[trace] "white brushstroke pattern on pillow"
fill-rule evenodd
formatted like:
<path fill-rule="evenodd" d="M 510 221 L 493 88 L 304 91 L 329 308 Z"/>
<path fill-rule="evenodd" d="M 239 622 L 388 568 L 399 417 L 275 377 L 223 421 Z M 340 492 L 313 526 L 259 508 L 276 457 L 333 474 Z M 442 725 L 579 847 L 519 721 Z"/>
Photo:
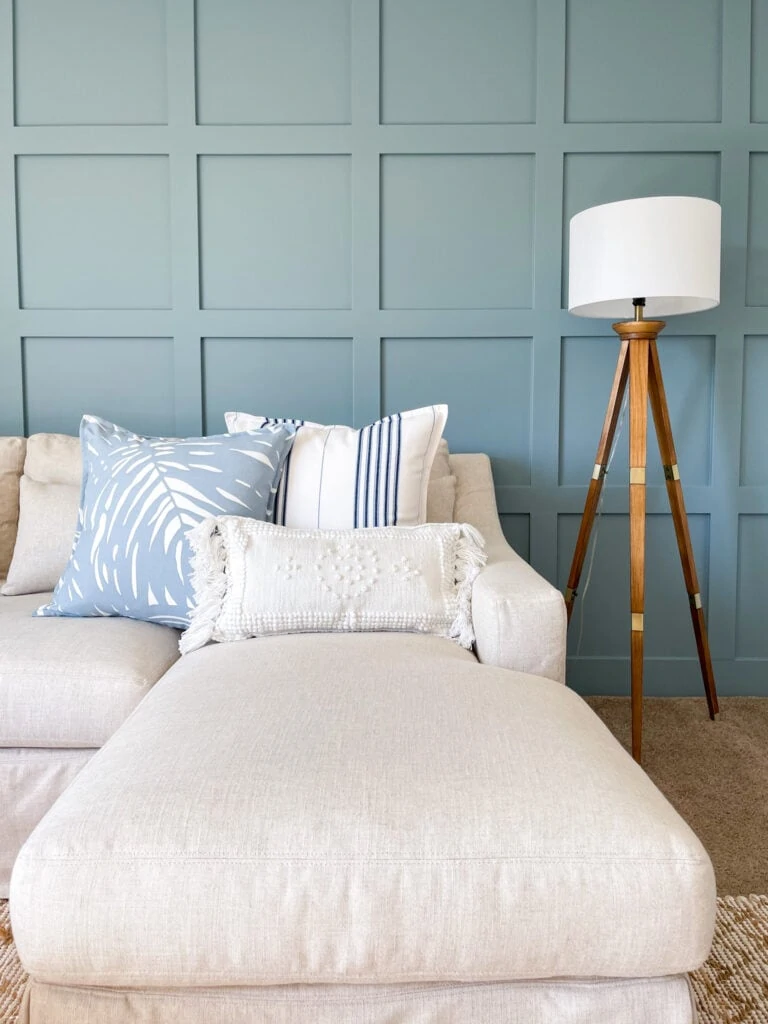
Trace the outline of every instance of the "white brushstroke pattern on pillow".
<path fill-rule="evenodd" d="M 146 438 L 89 415 L 81 424 L 84 470 L 78 526 L 70 562 L 60 580 L 50 604 L 37 612 L 41 615 L 123 615 L 182 628 L 188 624 L 193 597 L 189 574 L 188 530 L 208 516 L 231 513 L 264 520 L 271 512 L 281 469 L 295 430 L 281 425 L 236 435 L 185 439 Z"/>

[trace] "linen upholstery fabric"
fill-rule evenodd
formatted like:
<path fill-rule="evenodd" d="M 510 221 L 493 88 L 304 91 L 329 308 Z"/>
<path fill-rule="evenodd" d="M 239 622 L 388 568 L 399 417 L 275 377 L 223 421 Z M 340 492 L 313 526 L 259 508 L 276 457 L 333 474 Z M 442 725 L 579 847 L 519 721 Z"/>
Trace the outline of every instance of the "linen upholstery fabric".
<path fill-rule="evenodd" d="M 80 440 L 78 436 L 50 433 L 32 434 L 28 440 L 24 468 L 24 474 L 41 483 L 63 484 L 80 488 L 82 478 L 82 461 Z"/>
<path fill-rule="evenodd" d="M 176 630 L 126 619 L 35 618 L 33 613 L 40 600 L 40 594 L 15 597 L 0 597 L 0 747 L 99 747 L 114 732 L 150 688 L 178 658 Z"/>
<path fill-rule="evenodd" d="M 20 852 L 11 881 L 11 917 L 21 960 L 39 983 L 151 987 L 517 980 L 586 977 L 630 978 L 683 973 L 700 965 L 707 956 L 714 926 L 715 894 L 712 866 L 699 840 L 579 696 L 555 682 L 478 664 L 472 654 L 441 638 L 383 633 L 292 635 L 210 646 L 178 661 L 51 809 Z"/>
<path fill-rule="evenodd" d="M 453 475 L 436 479 L 431 479 L 428 488 L 427 513 L 426 521 L 432 523 L 453 522 L 453 512 L 456 489 L 456 479 Z"/>
<path fill-rule="evenodd" d="M 295 432 L 294 427 L 277 425 L 238 434 L 186 439 L 146 438 L 95 417 L 85 415 L 80 426 L 84 468 L 77 533 L 69 562 L 49 604 L 38 611 L 38 615 L 125 616 L 181 628 L 188 624 L 192 600 L 186 531 L 205 517 L 218 514 L 238 514 L 263 519 L 270 513 L 277 481 Z"/>
<path fill-rule="evenodd" d="M 5 578 L 11 559 L 15 541 L 19 510 L 19 480 L 22 470 L 26 446 L 26 439 L 19 437 L 0 437 L 0 579 Z"/>
<path fill-rule="evenodd" d="M 472 610 L 477 656 L 481 662 L 545 677 L 561 682 L 565 681 L 567 619 L 563 596 L 510 547 L 503 534 L 498 517 L 490 461 L 486 455 L 450 455 L 451 465 L 457 475 L 457 490 L 454 514 L 456 520 L 473 524 L 485 538 L 489 561 L 475 581 L 472 593 Z"/>
<path fill-rule="evenodd" d="M 0 748 L 0 847 L 0 899 L 7 899 L 12 868 L 19 850 L 29 835 L 47 811 L 93 755 L 93 750 L 64 749 Z"/>
<path fill-rule="evenodd" d="M 432 467 L 428 485 L 426 522 L 454 522 L 453 516 L 456 492 L 456 478 L 450 467 L 448 446 L 445 439 L 441 439 Z"/>
<path fill-rule="evenodd" d="M 695 1014 L 687 978 L 678 976 L 629 980 L 509 982 L 482 984 L 343 986 L 330 985 L 170 990 L 98 989 L 48 985 L 33 980 L 26 995 L 19 1024 L 136 1024 L 167 1024 L 170 1020 L 191 1024 L 401 1024 L 694 1024 Z"/>
<path fill-rule="evenodd" d="M 78 520 L 79 488 L 66 484 L 38 482 L 24 473 L 20 480 L 20 514 L 15 549 L 6 582 L 0 592 L 6 596 L 52 591 L 66 567 L 71 551 Z"/>
<path fill-rule="evenodd" d="M 336 631 L 406 631 L 433 634 L 453 639 L 463 647 L 470 649 L 474 641 L 470 609 L 471 587 L 486 558 L 482 538 L 473 527 L 460 524 L 434 524 L 417 527 L 384 527 L 343 530 L 298 530 L 226 515 L 204 521 L 190 531 L 195 599 L 190 626 L 179 644 L 183 655 L 213 640 L 221 642 L 282 633 Z"/>
<path fill-rule="evenodd" d="M 225 416 L 228 430 L 237 431 L 259 428 L 271 423 L 291 423 L 298 431 L 278 489 L 274 521 L 279 525 L 301 528 L 340 529 L 373 526 L 411 526 L 426 522 L 428 490 L 431 469 L 448 415 L 447 405 L 435 405 L 388 416 L 359 430 L 339 425 L 325 426 L 300 420 L 278 419 L 231 412 Z"/>
<path fill-rule="evenodd" d="M 82 461 L 79 438 L 61 434 L 37 433 L 28 438 L 19 495 L 19 521 L 15 548 L 6 583 L 1 592 L 6 596 L 49 591 L 55 587 L 70 555 L 77 525 L 77 517 L 82 474 Z"/>

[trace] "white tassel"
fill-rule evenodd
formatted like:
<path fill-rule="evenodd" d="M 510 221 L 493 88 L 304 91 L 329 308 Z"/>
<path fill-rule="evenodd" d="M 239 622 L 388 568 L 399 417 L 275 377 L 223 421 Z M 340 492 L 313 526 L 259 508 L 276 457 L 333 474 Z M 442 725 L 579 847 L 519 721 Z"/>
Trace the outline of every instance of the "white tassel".
<path fill-rule="evenodd" d="M 475 642 L 471 608 L 472 588 L 475 580 L 487 561 L 484 539 L 477 529 L 468 523 L 459 524 L 455 558 L 455 575 L 457 586 L 457 614 L 450 632 L 450 637 L 456 640 L 460 646 L 470 650 Z"/>
<path fill-rule="evenodd" d="M 184 655 L 202 647 L 212 639 L 227 588 L 226 547 L 219 524 L 214 517 L 203 521 L 189 531 L 187 537 L 192 548 L 191 566 L 192 570 L 192 582 L 195 598 L 195 606 L 191 613 L 189 628 L 182 634 L 179 644 L 180 653 Z"/>

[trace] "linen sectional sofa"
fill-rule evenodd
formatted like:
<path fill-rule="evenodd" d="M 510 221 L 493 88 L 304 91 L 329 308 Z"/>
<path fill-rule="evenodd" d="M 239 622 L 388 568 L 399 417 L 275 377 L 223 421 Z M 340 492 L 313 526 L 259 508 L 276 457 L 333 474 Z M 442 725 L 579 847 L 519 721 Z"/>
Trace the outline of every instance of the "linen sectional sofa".
<path fill-rule="evenodd" d="M 499 525 L 489 461 L 483 455 L 458 455 L 434 476 L 434 516 L 472 523 L 485 536 L 490 560 L 473 587 L 474 653 L 438 637 L 388 633 L 279 636 L 206 647 L 179 660 L 176 631 L 132 620 L 31 618 L 45 594 L 0 597 L 0 897 L 10 889 L 12 921 L 20 955 L 31 976 L 22 1014 L 24 1024 L 118 1024 L 171 1021 L 207 1024 L 445 1024 L 691 1024 L 694 1012 L 686 973 L 704 961 L 711 941 L 715 902 L 712 865 L 696 837 L 580 698 L 564 687 L 565 617 L 561 596 L 508 547 Z M 0 441 L 0 575 L 13 544 L 20 480 L 76 487 L 77 453 L 68 440 L 48 436 Z"/>

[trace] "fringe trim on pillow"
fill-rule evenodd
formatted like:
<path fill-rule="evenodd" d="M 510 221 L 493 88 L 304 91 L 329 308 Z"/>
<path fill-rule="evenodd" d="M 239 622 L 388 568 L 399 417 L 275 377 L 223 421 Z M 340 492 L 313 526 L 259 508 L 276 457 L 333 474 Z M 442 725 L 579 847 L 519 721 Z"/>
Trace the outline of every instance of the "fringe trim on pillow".
<path fill-rule="evenodd" d="M 455 576 L 457 587 L 457 614 L 450 631 L 450 638 L 456 640 L 459 645 L 470 650 L 475 642 L 471 608 L 472 588 L 475 580 L 487 561 L 484 539 L 477 529 L 469 524 L 460 524 L 455 556 Z"/>
<path fill-rule="evenodd" d="M 192 582 L 195 598 L 195 607 L 191 614 L 189 628 L 182 634 L 179 644 L 180 654 L 185 655 L 202 647 L 212 639 L 227 588 L 226 559 L 226 546 L 218 523 L 215 518 L 208 518 L 192 528 L 187 534 L 192 550 L 191 564 L 192 570 Z"/>

